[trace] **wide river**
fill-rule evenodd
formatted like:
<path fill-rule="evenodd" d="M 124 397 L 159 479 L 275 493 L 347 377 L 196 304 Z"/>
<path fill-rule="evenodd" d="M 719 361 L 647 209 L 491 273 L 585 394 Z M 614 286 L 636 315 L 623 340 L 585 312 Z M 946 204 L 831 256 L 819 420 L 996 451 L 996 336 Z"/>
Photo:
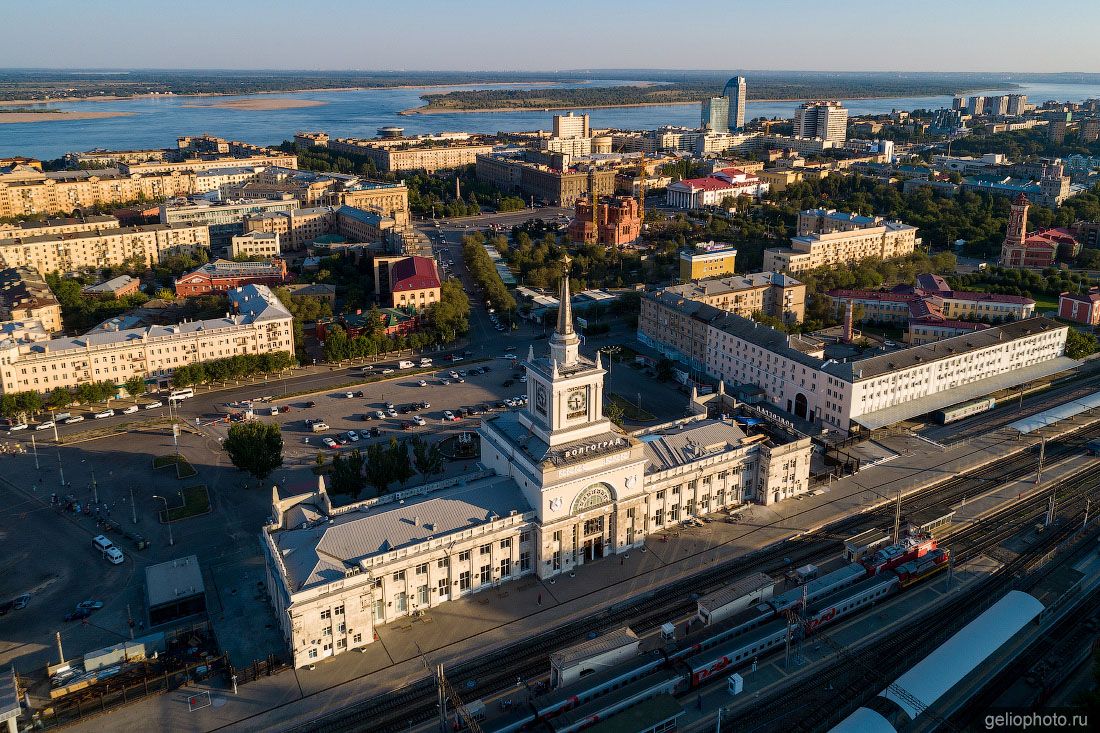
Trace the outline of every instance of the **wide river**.
<path fill-rule="evenodd" d="M 49 105 L 62 110 L 129 113 L 125 116 L 92 119 L 46 120 L 40 122 L 0 124 L 0 156 L 22 155 L 51 160 L 68 152 L 95 148 L 122 149 L 173 147 L 178 135 L 207 133 L 258 144 L 276 144 L 291 137 L 296 130 L 322 130 L 333 136 L 374 137 L 379 126 L 401 125 L 409 135 L 445 131 L 492 132 L 549 129 L 553 112 L 538 111 L 459 113 L 401 116 L 398 112 L 422 105 L 423 88 L 304 92 L 240 97 L 171 97 L 63 103 Z M 593 128 L 652 129 L 662 125 L 699 126 L 699 104 L 578 110 L 591 113 Z M 844 103 L 852 115 L 886 113 L 894 109 L 940 108 L 951 105 L 950 96 L 851 99 Z M 1100 96 L 1100 84 L 1024 84 L 1020 90 L 1034 103 L 1046 100 L 1077 101 Z M 319 106 L 257 111 L 211 106 L 237 99 L 290 99 L 323 102 Z M 748 117 L 792 117 L 798 102 L 749 102 Z M 443 92 L 461 87 L 440 87 L 429 90 Z M 625 82 L 603 81 L 596 84 L 608 86 Z"/>

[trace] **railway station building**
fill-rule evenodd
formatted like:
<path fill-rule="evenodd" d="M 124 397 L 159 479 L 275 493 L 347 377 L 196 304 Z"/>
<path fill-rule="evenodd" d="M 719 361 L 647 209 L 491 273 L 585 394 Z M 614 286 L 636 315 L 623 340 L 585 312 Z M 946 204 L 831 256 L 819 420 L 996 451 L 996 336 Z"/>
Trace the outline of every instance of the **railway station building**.
<path fill-rule="evenodd" d="M 603 415 L 605 373 L 599 355 L 590 360 L 579 353 L 580 339 L 573 327 L 568 276 L 562 278 L 558 321 L 547 354 L 537 356 L 532 346 L 526 361 L 528 408 L 492 415 L 479 427 L 482 471 L 334 508 L 322 483 L 302 490 L 273 490 L 271 521 L 262 531 L 270 597 L 297 667 L 373 642 L 375 627 L 458 598 L 526 576 L 549 578 L 640 546 L 649 534 L 731 506 L 780 501 L 809 491 L 810 438 L 746 427 L 702 414 L 635 434 L 624 433 Z"/>

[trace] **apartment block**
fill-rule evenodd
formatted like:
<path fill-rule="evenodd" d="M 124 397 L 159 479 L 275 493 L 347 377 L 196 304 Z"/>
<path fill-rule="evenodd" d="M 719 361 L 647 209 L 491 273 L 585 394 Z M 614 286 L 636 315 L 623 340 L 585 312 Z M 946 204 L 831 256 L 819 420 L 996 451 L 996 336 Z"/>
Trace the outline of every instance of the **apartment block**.
<path fill-rule="evenodd" d="M 353 242 L 378 242 L 397 229 L 397 225 L 394 219 L 375 210 L 364 209 L 348 205 L 336 207 L 336 231 Z"/>
<path fill-rule="evenodd" d="M 43 273 L 70 273 L 121 265 L 127 261 L 136 259 L 149 266 L 159 263 L 163 257 L 172 254 L 188 254 L 211 247 L 207 226 L 180 224 L 155 224 L 61 234 L 48 234 L 28 236 L 0 240 L 0 263 L 6 267 L 30 267 Z"/>
<path fill-rule="evenodd" d="M 57 333 L 63 330 L 61 307 L 42 275 L 33 268 L 23 266 L 0 269 L 0 321 L 36 321 L 41 323 L 46 333 Z"/>
<path fill-rule="evenodd" d="M 290 197 L 278 200 L 236 200 L 224 202 L 196 201 L 170 201 L 160 206 L 160 220 L 163 224 L 207 227 L 209 231 L 209 245 L 219 248 L 228 248 L 233 236 L 245 233 L 245 218 L 256 214 L 279 211 L 288 212 L 300 208 L 300 202 Z"/>
<path fill-rule="evenodd" d="M 0 173 L 0 217 L 17 219 L 23 217 L 47 214 L 68 214 L 91 206 L 119 204 L 143 198 L 153 200 L 190 195 L 194 190 L 194 173 L 175 171 L 163 173 L 126 174 L 117 169 L 108 169 L 50 172 L 44 173 L 28 166 L 18 166 Z"/>
<path fill-rule="evenodd" d="M 119 220 L 113 216 L 100 215 L 76 218 L 63 218 L 47 219 L 43 221 L 25 221 L 14 223 L 0 223 L 0 240 L 29 236 L 66 234 L 119 228 Z"/>
<path fill-rule="evenodd" d="M 244 257 L 254 257 L 275 258 L 281 256 L 280 237 L 279 233 L 254 231 L 232 237 L 230 248 L 230 254 L 231 258 Z"/>
<path fill-rule="evenodd" d="M 193 173 L 215 169 L 276 166 L 297 169 L 297 156 L 293 154 L 270 153 L 257 155 L 240 156 L 224 155 L 208 156 L 169 161 L 154 160 L 150 161 L 120 163 L 120 170 L 127 175 L 141 174 L 141 175 L 177 172 Z"/>
<path fill-rule="evenodd" d="M 919 243 L 916 228 L 896 221 L 887 221 L 878 217 L 861 217 L 854 215 L 839 215 L 833 212 L 823 217 L 814 211 L 800 213 L 799 230 L 810 232 L 792 238 L 790 247 L 765 249 L 763 264 L 764 269 L 796 274 L 821 267 L 851 264 L 870 258 L 887 259 L 911 254 Z M 822 223 L 812 227 L 807 224 L 811 221 Z"/>
<path fill-rule="evenodd" d="M 281 248 L 293 251 L 304 249 L 306 245 L 322 235 L 332 233 L 336 228 L 336 213 L 334 208 L 326 206 L 279 211 L 265 212 L 246 216 L 243 221 L 245 234 L 252 232 L 265 232 L 279 235 Z"/>
<path fill-rule="evenodd" d="M 294 354 L 293 317 L 268 288 L 260 285 L 249 285 L 232 291 L 228 295 L 232 312 L 223 318 L 186 322 L 174 325 L 117 330 L 99 330 L 82 336 L 58 338 L 30 343 L 3 342 L 0 346 L 0 393 L 35 391 L 45 393 L 58 388 L 73 388 L 83 383 L 110 380 L 120 384 L 131 376 L 155 377 L 166 381 L 176 368 L 184 365 L 242 354 L 256 354 L 283 351 Z"/>
<path fill-rule="evenodd" d="M 246 285 L 259 285 L 270 286 L 283 284 L 288 278 L 286 263 L 280 259 L 274 259 L 270 261 L 260 261 L 236 262 L 228 260 L 215 260 L 177 278 L 175 282 L 175 291 L 178 296 L 189 297 L 219 292 L 228 292 Z"/>
<path fill-rule="evenodd" d="M 340 204 L 357 208 L 373 210 L 388 218 L 393 219 L 395 228 L 405 230 L 410 226 L 411 218 L 408 200 L 408 189 L 404 183 L 387 183 L 364 181 L 349 187 L 337 194 L 337 199 Z"/>
<path fill-rule="evenodd" d="M 680 271 L 680 281 L 690 281 L 727 275 L 732 275 L 736 270 L 735 266 L 737 250 L 733 244 L 712 241 L 693 245 L 681 251 L 679 255 Z"/>
<path fill-rule="evenodd" d="M 490 183 L 506 193 L 520 195 L 525 198 L 532 197 L 553 206 L 572 206 L 580 196 L 590 194 L 590 183 L 594 184 L 596 196 L 614 195 L 616 171 L 612 169 L 583 170 L 578 168 L 563 170 L 513 157 L 494 155 L 477 155 L 476 166 L 478 180 Z"/>
<path fill-rule="evenodd" d="M 804 138 L 816 138 L 832 142 L 843 143 L 847 136 L 847 128 L 848 112 L 839 101 L 815 101 L 803 103 L 795 112 L 794 125 L 794 136 Z"/>
<path fill-rule="evenodd" d="M 789 276 L 774 272 L 761 272 L 748 274 L 705 279 L 678 285 L 649 290 L 643 295 L 642 304 L 643 318 L 657 318 L 656 309 L 676 307 L 684 302 L 694 302 L 703 303 L 747 318 L 758 312 L 791 323 L 802 322 L 805 312 L 805 285 Z M 646 315 L 647 310 L 655 311 Z"/>

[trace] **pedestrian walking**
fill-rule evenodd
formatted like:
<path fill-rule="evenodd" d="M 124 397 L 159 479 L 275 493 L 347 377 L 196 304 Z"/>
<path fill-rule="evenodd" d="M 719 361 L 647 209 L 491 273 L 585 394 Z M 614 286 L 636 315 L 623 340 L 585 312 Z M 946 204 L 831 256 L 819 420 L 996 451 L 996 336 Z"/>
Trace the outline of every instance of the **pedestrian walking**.
<path fill-rule="evenodd" d="M 624 565 L 624 558 L 620 557 L 620 564 L 621 566 Z"/>
<path fill-rule="evenodd" d="M 539 593 L 537 597 L 537 601 L 538 605 L 542 606 L 542 599 L 543 601 L 542 593 Z"/>

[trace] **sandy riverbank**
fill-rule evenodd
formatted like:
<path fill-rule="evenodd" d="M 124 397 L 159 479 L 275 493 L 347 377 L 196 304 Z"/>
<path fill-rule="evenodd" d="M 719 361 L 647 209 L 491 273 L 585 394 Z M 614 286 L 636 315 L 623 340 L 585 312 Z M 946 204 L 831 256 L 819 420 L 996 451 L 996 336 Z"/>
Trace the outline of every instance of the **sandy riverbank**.
<path fill-rule="evenodd" d="M 58 111 L 56 112 L 0 112 L 0 124 L 49 122 L 56 121 L 113 118 L 111 117 L 131 116 L 131 112 L 89 112 L 67 111 Z"/>
<path fill-rule="evenodd" d="M 265 111 L 304 108 L 323 106 L 329 103 L 323 101 L 298 99 L 257 98 L 257 99 L 228 100 L 202 104 L 194 103 L 181 105 L 187 108 L 219 108 L 249 111 Z"/>
<path fill-rule="evenodd" d="M 673 106 L 698 105 L 698 102 L 654 102 L 652 103 L 632 103 L 626 104 L 604 105 L 537 106 L 527 107 L 509 107 L 476 109 L 419 107 L 402 110 L 397 114 L 407 116 L 425 114 L 476 113 L 492 113 L 554 111 L 563 110 L 594 109 Z"/>

